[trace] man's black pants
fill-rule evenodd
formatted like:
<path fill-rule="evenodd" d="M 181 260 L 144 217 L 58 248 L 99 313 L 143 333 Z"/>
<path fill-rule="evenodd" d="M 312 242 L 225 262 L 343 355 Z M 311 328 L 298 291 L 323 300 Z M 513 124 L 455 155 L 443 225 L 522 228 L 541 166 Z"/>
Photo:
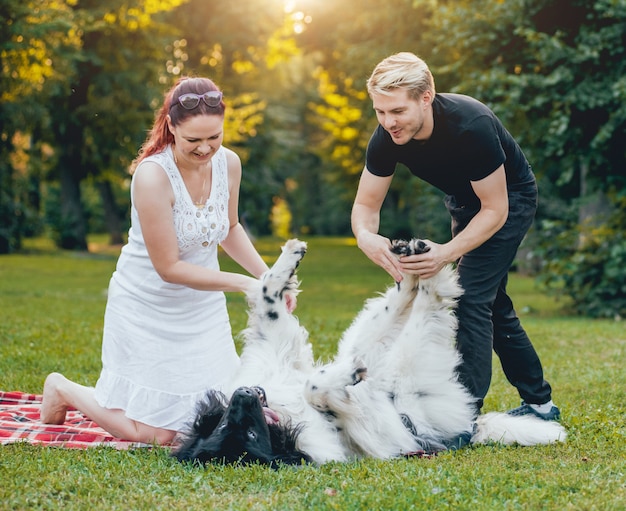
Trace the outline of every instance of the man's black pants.
<path fill-rule="evenodd" d="M 537 190 L 535 182 L 524 186 L 522 190 L 509 190 L 509 214 L 505 225 L 487 242 L 462 257 L 458 263 L 460 282 L 465 292 L 459 301 L 457 312 L 459 323 L 457 346 L 463 359 L 458 371 L 460 380 L 477 399 L 477 413 L 479 413 L 491 382 L 492 372 L 492 348 L 497 354 L 508 381 L 517 388 L 520 396 L 526 403 L 541 404 L 551 400 L 551 386 L 544 380 L 542 365 L 534 348 L 519 320 L 506 290 L 509 271 L 513 263 L 519 246 L 533 221 L 537 205 Z M 452 217 L 452 232 L 455 236 L 467 225 L 478 210 L 457 205 L 454 196 L 446 196 L 446 206 Z"/>

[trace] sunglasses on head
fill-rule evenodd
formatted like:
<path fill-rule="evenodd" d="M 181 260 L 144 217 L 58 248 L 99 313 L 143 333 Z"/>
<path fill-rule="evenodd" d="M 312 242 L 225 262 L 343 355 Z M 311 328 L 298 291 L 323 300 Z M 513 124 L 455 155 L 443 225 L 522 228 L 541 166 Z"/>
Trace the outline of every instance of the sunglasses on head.
<path fill-rule="evenodd" d="M 183 94 L 174 101 L 170 107 L 170 109 L 177 104 L 179 104 L 184 108 L 188 110 L 196 108 L 202 99 L 209 107 L 216 107 L 220 105 L 223 95 L 221 91 L 209 91 L 202 94 L 189 93 Z"/>

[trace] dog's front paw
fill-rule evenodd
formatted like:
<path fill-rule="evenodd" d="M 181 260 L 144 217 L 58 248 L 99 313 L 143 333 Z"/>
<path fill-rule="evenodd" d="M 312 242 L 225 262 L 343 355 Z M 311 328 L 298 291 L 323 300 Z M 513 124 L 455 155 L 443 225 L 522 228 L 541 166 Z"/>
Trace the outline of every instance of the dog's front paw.
<path fill-rule="evenodd" d="M 302 259 L 306 253 L 307 249 L 307 243 L 303 241 L 294 238 L 287 241 L 282 248 L 283 252 L 291 253 L 298 261 Z"/>
<path fill-rule="evenodd" d="M 297 293 L 299 284 L 296 275 L 296 270 L 305 254 L 307 246 L 306 242 L 301 241 L 297 239 L 289 239 L 282 248 L 282 253 L 272 267 L 262 276 L 264 300 L 273 303 L 276 299 L 282 300 L 284 293 L 289 291 Z"/>
<path fill-rule="evenodd" d="M 285 293 L 296 295 L 300 292 L 296 271 L 299 264 L 306 252 L 307 243 L 296 239 L 291 239 L 286 242 L 279 257 L 273 266 L 262 275 L 259 281 L 261 286 L 257 293 L 254 289 L 248 294 L 250 303 L 256 301 L 258 307 L 267 309 L 266 313 L 260 312 L 258 313 L 271 319 L 276 321 L 285 308 Z"/>
<path fill-rule="evenodd" d="M 392 245 L 390 250 L 394 253 L 400 255 L 405 255 L 403 256 L 421 254 L 430 251 L 431 247 L 426 244 L 422 239 L 414 238 L 409 241 L 403 240 L 393 240 Z"/>

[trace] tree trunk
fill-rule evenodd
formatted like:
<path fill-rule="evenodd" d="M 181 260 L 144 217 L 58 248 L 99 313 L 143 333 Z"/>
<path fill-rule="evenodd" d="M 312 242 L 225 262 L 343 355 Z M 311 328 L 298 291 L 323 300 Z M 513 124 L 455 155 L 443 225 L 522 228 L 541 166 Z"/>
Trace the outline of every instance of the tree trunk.
<path fill-rule="evenodd" d="M 73 165 L 68 160 L 64 158 L 65 162 L 60 162 L 61 204 L 61 221 L 59 227 L 59 246 L 64 249 L 71 250 L 88 250 L 86 236 L 87 232 L 84 212 L 81 201 L 80 183 L 72 169 Z M 75 165 L 80 163 L 74 162 Z"/>
<path fill-rule="evenodd" d="M 104 213 L 104 218 L 110 238 L 110 245 L 119 245 L 124 243 L 123 235 L 121 226 L 123 222 L 118 213 L 111 185 L 109 181 L 98 181 L 98 188 L 103 205 Z"/>
<path fill-rule="evenodd" d="M 13 170 L 9 156 L 11 149 L 11 145 L 10 141 L 4 141 L 0 140 L 0 254 L 8 254 L 14 249 L 16 244 L 19 245 L 19 241 L 21 234 L 16 229 L 16 224 L 14 198 L 15 191 L 14 187 Z"/>

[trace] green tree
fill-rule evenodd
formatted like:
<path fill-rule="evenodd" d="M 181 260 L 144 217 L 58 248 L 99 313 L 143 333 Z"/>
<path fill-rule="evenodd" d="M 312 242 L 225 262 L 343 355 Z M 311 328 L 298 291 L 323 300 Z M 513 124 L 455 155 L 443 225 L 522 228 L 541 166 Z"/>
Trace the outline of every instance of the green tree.
<path fill-rule="evenodd" d="M 626 178 L 624 174 L 626 114 L 626 48 L 624 36 L 626 32 L 626 2 L 622 0 L 600 0 L 593 2 L 581 0 L 510 0 L 495 3 L 489 10 L 479 9 L 480 1 L 444 2 L 434 21 L 433 30 L 428 33 L 434 47 L 433 60 L 436 75 L 446 89 L 471 94 L 487 102 L 498 114 L 520 142 L 539 174 L 556 185 L 559 192 L 565 200 L 580 199 L 581 193 L 624 188 Z"/>
<path fill-rule="evenodd" d="M 535 240 L 534 247 L 550 283 L 566 284 L 574 299 L 578 310 L 597 316 L 599 310 L 587 291 L 590 282 L 604 298 L 611 297 L 611 289 L 623 289 L 626 271 L 616 272 L 610 257 L 625 250 L 623 237 L 613 235 L 624 222 L 623 198 L 626 186 L 624 163 L 626 159 L 626 55 L 626 2 L 622 0 L 599 0 L 592 2 L 581 0 L 510 0 L 494 3 L 489 10 L 481 9 L 481 1 L 442 2 L 428 36 L 432 41 L 436 76 L 453 91 L 469 93 L 490 104 L 520 142 L 539 177 L 542 201 L 536 232 L 542 242 Z M 607 302 L 602 309 L 604 315 L 623 314 L 623 305 L 613 300 L 613 306 Z M 575 271 L 580 278 L 570 279 L 573 261 L 572 254 L 578 254 Z M 593 257 L 583 256 L 588 251 L 596 251 Z"/>
<path fill-rule="evenodd" d="M 127 177 L 125 171 L 145 136 L 145 130 L 150 125 L 157 100 L 168 78 L 162 71 L 165 58 L 165 46 L 170 37 L 166 26 L 155 21 L 155 16 L 180 4 L 180 0 L 117 0 L 105 3 L 92 0 L 82 0 L 73 4 L 74 18 L 81 40 L 82 52 L 75 62 L 76 73 L 66 87 L 51 98 L 50 109 L 51 123 L 47 140 L 55 148 L 57 163 L 53 177 L 60 182 L 60 220 L 56 228 L 58 245 L 67 249 L 86 249 L 87 220 L 81 196 L 81 185 L 87 177 L 97 181 L 115 240 L 120 237 L 111 185 L 112 180 L 118 181 Z"/>
<path fill-rule="evenodd" d="M 36 220 L 40 207 L 39 184 L 43 173 L 45 156 L 36 135 L 49 127 L 48 108 L 51 96 L 63 88 L 64 83 L 74 72 L 72 64 L 79 51 L 79 40 L 74 29 L 73 12 L 65 2 L 51 1 L 28 1 L 6 0 L 0 7 L 0 121 L 0 253 L 6 253 L 19 248 L 24 233 L 36 230 Z"/>

